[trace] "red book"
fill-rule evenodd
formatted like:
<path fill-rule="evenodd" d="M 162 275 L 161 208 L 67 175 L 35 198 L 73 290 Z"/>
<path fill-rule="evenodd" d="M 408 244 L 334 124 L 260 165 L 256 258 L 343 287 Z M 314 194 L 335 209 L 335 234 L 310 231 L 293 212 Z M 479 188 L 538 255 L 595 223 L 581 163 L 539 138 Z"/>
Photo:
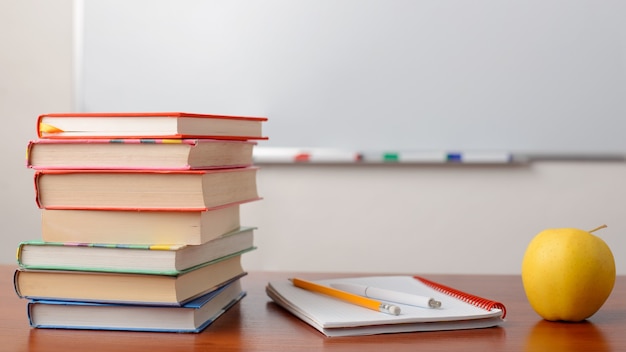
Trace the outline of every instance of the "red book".
<path fill-rule="evenodd" d="M 258 139 L 268 139 L 262 135 L 262 123 L 268 119 L 264 117 L 253 117 L 201 114 L 178 112 L 124 112 L 106 113 L 100 112 L 98 113 L 56 113 L 39 115 L 37 122 L 37 133 L 39 138 L 204 138 L 241 140 Z"/>
<path fill-rule="evenodd" d="M 174 170 L 228 168 L 251 166 L 253 162 L 253 148 L 257 143 L 253 141 L 206 139 L 129 139 L 125 138 L 115 139 L 104 138 L 90 139 L 73 139 L 40 139 L 29 142 L 27 153 L 27 166 L 34 169 L 137 169 Z"/>
<path fill-rule="evenodd" d="M 148 170 L 39 170 L 34 175 L 37 206 L 46 209 L 87 209 L 110 210 L 178 210 L 182 211 L 203 210 L 259 199 L 257 192 L 256 179 L 257 168 L 252 167 L 211 170 L 168 171 Z"/>

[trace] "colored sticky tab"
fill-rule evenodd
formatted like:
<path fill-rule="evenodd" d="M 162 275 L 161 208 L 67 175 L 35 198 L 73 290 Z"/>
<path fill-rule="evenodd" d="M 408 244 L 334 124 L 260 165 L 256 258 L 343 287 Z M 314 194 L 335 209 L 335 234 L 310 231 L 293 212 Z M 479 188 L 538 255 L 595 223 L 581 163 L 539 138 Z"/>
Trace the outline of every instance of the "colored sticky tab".
<path fill-rule="evenodd" d="M 50 134 L 55 133 L 59 133 L 64 132 L 64 131 L 54 126 L 48 124 L 42 123 L 40 123 L 39 128 L 40 132 L 42 133 L 46 133 Z"/>
<path fill-rule="evenodd" d="M 462 155 L 459 153 L 448 153 L 447 156 L 446 160 L 449 162 L 462 162 Z"/>
<path fill-rule="evenodd" d="M 151 250 L 156 250 L 167 251 L 174 250 L 180 248 L 181 248 L 181 246 L 165 244 L 156 244 L 154 245 L 150 245 L 149 248 Z"/>
<path fill-rule="evenodd" d="M 310 154 L 306 153 L 299 153 L 294 156 L 294 161 L 299 162 L 308 162 L 310 159 Z"/>
<path fill-rule="evenodd" d="M 399 160 L 399 154 L 397 153 L 384 153 L 383 156 L 383 161 L 386 162 L 398 162 Z"/>

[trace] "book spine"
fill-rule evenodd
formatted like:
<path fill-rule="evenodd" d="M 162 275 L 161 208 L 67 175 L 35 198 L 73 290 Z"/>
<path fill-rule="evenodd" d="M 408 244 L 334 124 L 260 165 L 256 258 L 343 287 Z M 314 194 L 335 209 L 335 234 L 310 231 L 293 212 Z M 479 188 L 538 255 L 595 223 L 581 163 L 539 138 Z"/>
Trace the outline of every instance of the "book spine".
<path fill-rule="evenodd" d="M 18 246 L 16 252 L 16 259 L 18 266 L 22 266 L 23 265 L 22 260 L 22 251 L 25 244 L 25 242 L 21 242 Z"/>
<path fill-rule="evenodd" d="M 417 280 L 430 287 L 440 292 L 468 303 L 486 310 L 501 309 L 503 313 L 502 318 L 506 317 L 506 308 L 502 303 L 467 293 L 468 292 L 461 291 L 424 278 L 419 276 L 412 276 Z"/>
<path fill-rule="evenodd" d="M 19 282 L 19 278 L 18 278 L 20 271 L 21 270 L 17 270 L 14 272 L 13 281 L 14 289 L 16 293 L 19 298 L 24 298 L 24 297 L 20 291 Z"/>
<path fill-rule="evenodd" d="M 27 318 L 30 326 L 34 328 L 37 327 L 35 324 L 34 318 L 32 312 L 33 304 L 35 304 L 31 301 L 30 300 L 27 304 Z"/>
<path fill-rule="evenodd" d="M 32 166 L 31 159 L 32 149 L 35 143 L 34 141 L 29 141 L 28 145 L 27 146 L 25 158 L 25 163 L 27 168 L 31 168 Z"/>

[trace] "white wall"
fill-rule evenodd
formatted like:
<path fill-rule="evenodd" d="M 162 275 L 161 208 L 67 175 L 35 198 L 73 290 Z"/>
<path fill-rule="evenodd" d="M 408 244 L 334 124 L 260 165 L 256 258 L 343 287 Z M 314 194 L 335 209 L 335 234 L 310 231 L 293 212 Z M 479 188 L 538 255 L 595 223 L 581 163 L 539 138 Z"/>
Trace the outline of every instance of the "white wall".
<path fill-rule="evenodd" d="M 25 153 L 28 140 L 36 136 L 35 123 L 37 115 L 51 111 L 69 111 L 72 107 L 72 0 L 57 0 L 53 1 L 37 0 L 0 0 L 0 120 L 2 124 L 2 135 L 0 139 L 2 174 L 0 178 L 0 221 L 1 225 L 0 244 L 0 263 L 15 263 L 15 255 L 17 244 L 22 240 L 38 238 L 40 232 L 39 211 L 34 205 L 34 200 L 32 171 L 25 168 Z"/>
<path fill-rule="evenodd" d="M 258 226 L 256 241 L 259 249 L 243 257 L 247 270 L 353 271 L 425 273 L 518 273 L 525 246 L 536 233 L 547 227 L 576 227 L 590 229 L 604 223 L 610 226 L 599 233 L 613 249 L 619 274 L 626 274 L 626 262 L 623 257 L 626 240 L 626 206 L 626 164 L 606 162 L 539 162 L 523 166 L 400 166 L 378 165 L 366 166 L 344 165 L 263 165 L 258 180 L 262 201 L 245 205 L 242 213 L 244 225 Z M 73 105 L 71 45 L 72 3 L 68 0 L 50 2 L 41 0 L 0 0 L 0 117 L 5 124 L 2 159 L 5 172 L 1 179 L 2 197 L 1 209 L 0 263 L 14 263 L 15 249 L 20 241 L 39 238 L 39 211 L 35 206 L 31 171 L 24 167 L 25 144 L 35 136 L 35 119 L 39 113 L 71 110 Z"/>
<path fill-rule="evenodd" d="M 259 188 L 265 200 L 244 206 L 244 220 L 259 227 L 257 239 L 259 250 L 248 255 L 249 267 L 273 270 L 346 271 L 468 273 L 519 273 L 523 253 L 530 239 L 542 229 L 554 227 L 575 227 L 590 230 L 606 222 L 609 227 L 598 232 L 614 251 L 619 273 L 626 274 L 626 263 L 623 257 L 626 229 L 623 201 L 626 197 L 626 163 L 532 163 L 526 166 L 464 167 L 438 166 L 316 166 L 312 165 L 262 166 L 259 177 Z"/>

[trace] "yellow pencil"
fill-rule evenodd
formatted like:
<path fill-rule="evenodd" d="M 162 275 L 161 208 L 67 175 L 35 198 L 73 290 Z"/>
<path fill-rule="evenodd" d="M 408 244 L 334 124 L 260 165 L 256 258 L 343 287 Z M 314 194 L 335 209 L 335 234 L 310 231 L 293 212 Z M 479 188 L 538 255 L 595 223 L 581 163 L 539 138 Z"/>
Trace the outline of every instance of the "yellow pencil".
<path fill-rule="evenodd" d="M 301 279 L 295 278 L 290 279 L 290 280 L 294 286 L 310 291 L 321 293 L 344 301 L 350 303 L 377 311 L 389 314 L 396 315 L 400 315 L 400 307 L 382 302 L 377 300 L 361 296 L 347 292 Z"/>

